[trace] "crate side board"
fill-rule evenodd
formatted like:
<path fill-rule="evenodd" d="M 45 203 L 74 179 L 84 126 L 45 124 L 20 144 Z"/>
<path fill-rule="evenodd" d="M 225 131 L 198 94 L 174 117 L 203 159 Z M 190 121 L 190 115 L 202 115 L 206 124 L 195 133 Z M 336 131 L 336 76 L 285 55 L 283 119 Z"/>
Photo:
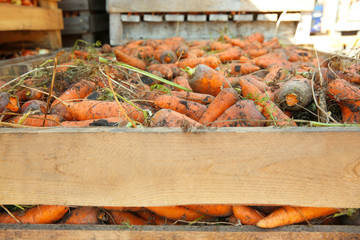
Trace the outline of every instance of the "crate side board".
<path fill-rule="evenodd" d="M 199 129 L 194 132 L 184 132 L 180 129 L 70 129 L 56 128 L 54 129 L 32 130 L 2 129 L 0 135 L 0 154 L 1 158 L 0 179 L 0 201 L 4 204 L 50 204 L 108 206 L 147 206 L 216 203 L 260 205 L 268 204 L 314 206 L 346 208 L 360 208 L 360 150 L 358 146 L 360 139 L 360 128 L 283 129 L 261 128 Z"/>
<path fill-rule="evenodd" d="M 129 0 L 107 0 L 107 11 L 110 13 L 133 12 L 231 12 L 235 11 L 250 12 L 281 12 L 285 10 L 290 11 L 313 11 L 315 2 L 314 0 L 297 0 L 291 1 L 273 0 L 269 1 L 255 0 L 225 0 L 221 1 L 213 0 L 198 1 L 188 0 L 163 1 L 159 0 L 139 0 L 135 1 Z"/>
<path fill-rule="evenodd" d="M 134 240 L 153 239 L 180 239 L 184 240 L 191 239 L 229 239 L 258 240 L 264 239 L 295 240 L 323 240 L 338 239 L 347 240 L 360 238 L 360 228 L 356 226 L 306 226 L 302 225 L 294 226 L 290 226 L 267 230 L 257 228 L 254 226 L 235 226 L 231 227 L 227 226 L 133 226 L 130 230 L 120 226 L 113 226 L 95 225 L 91 226 L 81 225 L 36 225 L 0 224 L 0 238 L 5 239 L 36 239 L 40 240 L 45 239 L 76 239 L 80 240 L 95 239 L 130 239 Z"/>

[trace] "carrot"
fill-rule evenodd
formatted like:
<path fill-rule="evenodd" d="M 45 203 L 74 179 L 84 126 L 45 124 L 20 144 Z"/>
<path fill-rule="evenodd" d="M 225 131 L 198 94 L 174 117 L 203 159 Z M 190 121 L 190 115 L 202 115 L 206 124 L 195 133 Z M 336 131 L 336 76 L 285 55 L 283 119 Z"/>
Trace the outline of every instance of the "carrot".
<path fill-rule="evenodd" d="M 286 109 L 291 110 L 298 110 L 302 109 L 306 106 L 312 101 L 313 97 L 311 87 L 309 81 L 305 79 L 299 79 L 293 78 L 289 80 L 286 83 L 281 86 L 276 97 L 278 102 L 280 102 L 280 105 Z"/>
<path fill-rule="evenodd" d="M 81 207 L 70 210 L 61 221 L 60 223 L 63 224 L 99 224 L 100 222 L 99 216 L 101 216 L 101 211 L 99 208 L 93 207 Z"/>
<path fill-rule="evenodd" d="M 68 210 L 68 206 L 48 205 L 40 205 L 31 208 L 25 211 L 19 211 L 12 213 L 15 218 L 19 221 L 24 224 L 47 224 L 54 223 L 59 220 L 65 215 Z M 7 213 L 3 212 L 4 213 L 0 213 L 0 223 L 17 223 L 17 221 Z"/>
<path fill-rule="evenodd" d="M 154 213 L 147 209 L 142 209 L 141 211 L 137 212 L 137 215 L 146 221 L 148 224 L 153 225 L 169 225 L 174 223 L 175 222 L 171 220 L 166 218 L 161 217 L 158 215 Z"/>
<path fill-rule="evenodd" d="M 240 59 L 241 56 L 245 54 L 244 53 L 242 49 L 236 46 L 234 47 L 229 48 L 222 52 L 215 54 L 215 56 L 216 56 L 220 59 L 221 63 L 225 63 L 233 60 L 237 60 Z"/>
<path fill-rule="evenodd" d="M 187 46 L 183 44 L 182 44 L 178 46 L 174 49 L 174 51 L 175 53 L 178 58 L 180 57 L 181 58 L 187 58 L 189 55 L 189 50 L 188 46 Z"/>
<path fill-rule="evenodd" d="M 155 59 L 159 61 L 161 63 L 175 63 L 177 59 L 177 57 L 175 53 L 172 50 L 168 49 L 164 48 L 166 49 L 159 49 L 154 51 L 154 55 Z"/>
<path fill-rule="evenodd" d="M 220 217 L 224 217 L 229 216 L 232 214 L 232 206 L 230 205 L 184 205 L 183 207 L 208 216 Z"/>
<path fill-rule="evenodd" d="M 133 57 L 126 54 L 121 51 L 122 50 L 116 49 L 115 52 L 116 59 L 121 62 L 123 62 L 132 66 L 138 68 L 142 70 L 145 70 L 146 66 L 146 63 L 142 60 L 136 57 Z"/>
<path fill-rule="evenodd" d="M 51 111 L 57 113 L 61 116 L 68 121 L 77 121 L 106 118 L 115 117 L 125 118 L 124 112 L 132 119 L 136 121 L 141 123 L 145 120 L 143 112 L 139 110 L 135 107 L 129 103 L 125 102 L 120 103 L 120 107 L 117 102 L 113 101 L 84 100 L 80 102 L 67 102 L 66 106 L 59 104 L 55 111 Z"/>
<path fill-rule="evenodd" d="M 167 65 L 169 64 L 151 64 L 147 69 L 147 71 L 152 72 L 150 73 L 158 72 L 160 73 L 160 77 L 162 77 L 166 79 L 171 80 L 173 77 L 173 73 L 172 69 Z M 157 75 L 156 73 L 155 75 Z"/>
<path fill-rule="evenodd" d="M 233 46 L 237 46 L 243 49 L 246 47 L 247 43 L 246 41 L 241 40 L 237 38 L 235 39 L 231 39 L 230 42 Z"/>
<path fill-rule="evenodd" d="M 16 96 L 11 96 L 9 93 L 5 92 L 0 92 L 0 112 L 3 112 L 4 110 L 14 112 L 18 112 L 20 108 L 19 103 L 19 102 Z"/>
<path fill-rule="evenodd" d="M 264 48 L 260 49 L 250 49 L 244 52 L 251 58 L 254 58 L 262 56 L 268 53 L 268 50 Z"/>
<path fill-rule="evenodd" d="M 212 122 L 216 119 L 228 108 L 234 104 L 239 100 L 239 96 L 238 92 L 234 89 L 230 88 L 226 88 L 222 90 L 221 91 L 209 105 L 204 113 L 199 120 L 199 123 L 206 125 Z"/>
<path fill-rule="evenodd" d="M 29 111 L 41 111 L 39 112 L 45 114 L 46 110 L 46 102 L 38 100 L 29 100 L 22 105 L 20 109 L 20 113 L 24 114 L 25 113 Z"/>
<path fill-rule="evenodd" d="M 259 41 L 257 42 L 263 43 L 264 41 L 264 36 L 263 34 L 259 32 L 256 32 L 252 34 L 247 37 L 246 36 L 246 40 L 250 42 L 255 41 Z"/>
<path fill-rule="evenodd" d="M 236 219 L 240 220 L 241 224 L 244 225 L 256 225 L 260 220 L 264 218 L 264 215 L 260 212 L 250 207 L 241 205 L 234 205 L 232 208 L 232 210 Z"/>
<path fill-rule="evenodd" d="M 288 225 L 292 224 L 306 221 L 321 217 L 330 215 L 335 213 L 339 211 L 339 209 L 333 208 L 308 207 L 297 207 L 285 206 L 276 210 L 269 215 L 264 218 L 255 225 L 262 228 L 271 228 Z"/>
<path fill-rule="evenodd" d="M 111 217 L 109 217 L 109 221 L 111 224 L 120 225 L 145 225 L 147 224 L 145 220 L 137 216 L 130 212 L 124 211 L 109 211 L 109 213 Z"/>
<path fill-rule="evenodd" d="M 68 62 L 66 62 L 61 64 L 61 66 L 58 66 L 56 69 L 56 73 L 60 72 L 64 72 L 68 70 L 69 66 L 68 68 L 68 65 L 72 65 L 75 63 L 72 61 Z"/>
<path fill-rule="evenodd" d="M 227 80 L 225 76 L 222 75 L 218 72 L 206 65 L 200 64 L 195 67 L 194 72 L 190 77 L 189 82 L 189 84 L 194 91 L 196 92 L 208 94 L 215 96 L 220 92 L 223 87 L 228 87 L 229 85 Z"/>
<path fill-rule="evenodd" d="M 191 90 L 192 90 L 190 84 L 189 86 L 188 78 L 185 76 L 177 76 L 177 77 L 173 79 L 173 82 L 179 85 L 187 88 Z M 178 91 L 181 92 L 183 91 L 184 92 L 186 91 L 184 90 L 179 89 Z"/>
<path fill-rule="evenodd" d="M 45 119 L 43 115 L 30 115 L 25 118 L 25 119 L 21 124 L 20 121 L 21 120 L 23 116 L 17 116 L 11 119 L 9 122 L 15 124 L 19 124 L 28 126 L 39 127 L 43 127 L 44 119 Z M 47 120 L 45 120 L 45 127 L 47 127 L 60 126 L 61 118 L 60 116 L 56 115 L 49 115 L 49 113 L 46 117 Z"/>
<path fill-rule="evenodd" d="M 154 55 L 154 51 L 152 47 L 148 46 L 138 46 L 132 49 L 131 50 L 129 54 L 131 56 L 133 56 L 143 60 L 147 60 L 153 57 Z"/>
<path fill-rule="evenodd" d="M 328 95 L 332 98 L 339 102 L 342 114 L 342 121 L 349 123 L 360 123 L 360 89 L 343 79 L 337 79 L 328 83 Z"/>
<path fill-rule="evenodd" d="M 174 96 L 176 96 L 183 99 L 191 101 L 196 102 L 203 104 L 207 104 L 211 103 L 214 99 L 215 97 L 211 95 L 207 94 L 198 93 L 185 91 L 171 91 L 171 95 Z"/>
<path fill-rule="evenodd" d="M 264 120 L 265 120 L 264 116 L 260 112 L 255 105 L 253 101 L 249 100 L 240 100 L 230 107 L 223 112 L 211 125 L 211 127 L 257 127 L 265 125 Z"/>
<path fill-rule="evenodd" d="M 71 59 L 80 59 L 87 60 L 90 56 L 91 55 L 87 52 L 82 50 L 74 50 L 72 53 Z"/>
<path fill-rule="evenodd" d="M 203 214 L 190 210 L 184 207 L 178 206 L 164 206 L 160 207 L 146 207 L 146 208 L 155 213 L 163 217 L 173 220 L 180 220 L 193 221 L 202 217 L 203 217 Z"/>
<path fill-rule="evenodd" d="M 257 66 L 253 64 L 249 63 L 235 63 L 230 65 L 230 73 L 229 71 L 230 76 L 239 76 L 243 74 L 249 74 L 256 71 L 260 70 L 260 67 Z"/>
<path fill-rule="evenodd" d="M 137 212 L 143 209 L 142 207 L 125 207 L 109 206 L 103 206 L 105 207 L 101 207 L 107 210 L 118 211 L 124 211 Z"/>
<path fill-rule="evenodd" d="M 43 95 L 44 94 L 39 91 L 34 90 L 36 89 L 24 89 L 17 92 L 16 91 L 16 96 L 17 96 L 19 101 L 36 100 L 37 100 L 41 99 Z"/>
<path fill-rule="evenodd" d="M 262 81 L 262 79 L 254 75 L 244 75 L 246 76 L 242 76 L 238 79 L 245 79 L 252 84 L 257 87 L 260 91 L 264 93 L 269 91 L 270 89 L 270 88 L 266 83 Z"/>
<path fill-rule="evenodd" d="M 271 120 L 275 122 L 274 124 L 278 126 L 297 126 L 295 122 L 294 122 L 286 115 L 284 113 L 276 104 L 269 99 L 269 97 L 262 93 L 261 92 L 257 87 L 252 84 L 247 80 L 243 78 L 240 78 L 239 83 L 242 90 L 242 92 L 243 96 L 248 98 L 254 101 L 257 106 L 261 107 L 261 112 L 267 120 Z"/>
<path fill-rule="evenodd" d="M 178 62 L 178 67 L 185 69 L 185 67 L 188 67 L 193 68 L 200 64 L 206 65 L 214 69 L 220 65 L 220 59 L 215 56 L 203 56 L 205 57 L 193 58 L 187 58 L 183 59 Z"/>
<path fill-rule="evenodd" d="M 183 114 L 197 121 L 198 121 L 206 109 L 206 106 L 202 104 L 195 102 L 182 99 L 178 97 L 164 94 L 165 95 L 160 95 L 155 98 L 155 105 L 160 108 L 164 108 L 173 110 Z"/>
<path fill-rule="evenodd" d="M 62 94 L 58 97 L 59 99 L 63 101 L 70 100 L 80 100 L 82 99 L 92 92 L 92 91 L 95 87 L 95 84 L 92 82 L 86 80 L 82 80 L 73 84 Z M 57 106 L 60 102 L 60 101 L 56 99 L 51 105 L 51 108 L 53 108 Z"/>
<path fill-rule="evenodd" d="M 202 125 L 196 121 L 186 116 L 185 115 L 169 109 L 161 109 L 154 114 L 150 120 L 150 126 L 153 127 L 201 127 Z"/>
<path fill-rule="evenodd" d="M 94 126 L 92 127 L 105 126 L 124 126 L 129 122 L 125 120 L 125 119 L 117 117 L 109 117 L 111 118 L 97 119 L 88 120 L 78 121 L 64 121 L 60 124 L 63 126 L 68 127 L 89 127 Z"/>
<path fill-rule="evenodd" d="M 205 54 L 205 51 L 201 49 L 191 49 L 190 51 L 189 49 L 188 58 L 192 58 L 201 57 Z"/>
<path fill-rule="evenodd" d="M 216 41 L 212 41 L 214 42 L 209 42 L 207 45 L 206 50 L 211 51 L 209 50 L 214 51 L 221 51 L 226 50 L 232 47 L 233 46 L 229 43 L 224 43 Z"/>
<path fill-rule="evenodd" d="M 285 79 L 288 74 L 288 68 L 283 65 L 274 65 L 270 67 L 269 66 L 268 71 L 269 71 L 265 78 L 267 82 L 276 82 L 285 80 Z"/>

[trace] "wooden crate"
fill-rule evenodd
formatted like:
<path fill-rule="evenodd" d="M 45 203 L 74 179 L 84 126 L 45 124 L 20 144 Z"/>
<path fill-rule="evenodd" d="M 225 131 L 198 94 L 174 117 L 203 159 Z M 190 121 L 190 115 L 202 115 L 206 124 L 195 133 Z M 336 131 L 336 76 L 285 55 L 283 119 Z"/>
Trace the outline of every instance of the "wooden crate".
<path fill-rule="evenodd" d="M 59 0 L 39 0 L 40 7 L 17 6 L 12 4 L 0 4 L 0 47 L 4 49 L 17 49 L 42 47 L 40 48 L 58 49 L 62 47 L 61 36 L 60 30 L 63 29 L 62 11 L 56 7 Z"/>
<path fill-rule="evenodd" d="M 113 45 L 121 44 L 123 39 L 139 39 L 164 38 L 172 36 L 180 36 L 189 40 L 200 39 L 206 39 L 218 37 L 222 31 L 227 30 L 228 35 L 237 37 L 250 34 L 256 31 L 260 31 L 267 37 L 277 36 L 283 38 L 290 39 L 294 38 L 299 43 L 304 40 L 310 35 L 311 19 L 311 11 L 313 11 L 315 0 L 304 0 L 288 1 L 274 0 L 265 2 L 260 0 L 227 0 L 219 2 L 214 0 L 198 1 L 184 0 L 186 1 L 163 1 L 153 0 L 149 1 L 145 0 L 138 1 L 122 0 L 107 0 L 107 10 L 110 14 L 110 43 Z M 276 29 L 276 24 L 280 17 L 281 21 L 280 26 Z M 286 14 L 280 15 L 287 10 Z"/>
<path fill-rule="evenodd" d="M 105 9 L 106 0 L 86 0 L 76 1 L 68 0 L 64 0 L 58 5 L 66 14 L 67 12 L 74 13 L 74 12 L 79 13 L 75 16 L 71 16 L 67 17 L 65 13 L 64 22 L 64 30 L 62 31 L 63 41 L 65 46 L 72 46 L 78 38 L 86 41 L 90 43 L 93 43 L 100 39 L 103 42 L 108 42 L 109 21 L 109 17 Z"/>

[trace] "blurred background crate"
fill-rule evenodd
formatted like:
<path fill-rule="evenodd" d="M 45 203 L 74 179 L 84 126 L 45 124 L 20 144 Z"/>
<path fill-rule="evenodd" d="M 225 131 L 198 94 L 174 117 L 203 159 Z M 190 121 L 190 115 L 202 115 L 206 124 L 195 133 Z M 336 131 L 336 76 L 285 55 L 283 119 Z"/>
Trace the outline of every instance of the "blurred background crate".
<path fill-rule="evenodd" d="M 107 13 L 105 8 L 106 2 L 105 0 L 62 0 L 59 4 L 59 8 L 63 9 L 64 23 L 64 28 L 62 32 L 63 47 L 72 46 L 77 39 L 81 39 L 90 43 L 93 43 L 99 40 L 103 43 L 107 43 L 109 34 L 109 17 Z"/>
<path fill-rule="evenodd" d="M 228 34 L 229 36 L 236 37 L 247 35 L 257 31 L 261 32 L 267 37 L 277 36 L 281 38 L 289 39 L 296 38 L 298 43 L 310 36 L 312 12 L 314 10 L 315 0 L 295 0 L 291 1 L 273 0 L 269 1 L 255 0 L 222 0 L 224 1 L 210 0 L 197 1 L 189 0 L 175 0 L 171 1 L 151 0 L 139 0 L 135 1 L 125 0 L 107 0 L 107 10 L 110 15 L 110 43 L 113 45 L 119 45 L 125 39 L 143 39 L 164 38 L 172 36 L 180 36 L 190 40 L 215 38 L 223 34 Z"/>

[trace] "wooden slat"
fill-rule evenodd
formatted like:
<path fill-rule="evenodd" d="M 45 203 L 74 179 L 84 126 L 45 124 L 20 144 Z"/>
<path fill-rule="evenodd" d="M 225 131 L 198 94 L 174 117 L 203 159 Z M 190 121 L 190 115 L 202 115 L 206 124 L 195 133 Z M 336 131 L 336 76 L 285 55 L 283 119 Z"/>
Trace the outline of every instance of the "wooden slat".
<path fill-rule="evenodd" d="M 59 30 L 63 29 L 63 25 L 62 12 L 60 9 L 53 9 L 37 7 L 18 6 L 11 4 L 1 4 L 0 9 L 0 31 L 25 30 Z"/>
<path fill-rule="evenodd" d="M 281 12 L 285 10 L 290 11 L 313 11 L 315 0 L 295 0 L 291 1 L 275 0 L 270 0 L 266 1 L 262 0 L 224 0 L 220 1 L 216 0 L 207 0 L 203 1 L 183 0 L 164 1 L 160 0 L 139 0 L 135 1 L 131 0 L 107 0 L 107 11 L 111 13 L 132 12 L 220 12 L 224 11 L 227 12 L 238 11 L 261 12 Z"/>
<path fill-rule="evenodd" d="M 70 0 L 63 0 L 59 2 L 58 6 L 64 11 L 81 11 L 85 10 L 100 11 L 105 11 L 106 1 L 104 0 L 76 0 L 78 1 Z"/>
<path fill-rule="evenodd" d="M 360 208 L 360 128 L 299 128 L 289 129 L 255 128 L 201 129 L 192 132 L 184 132 L 180 129 L 68 129 L 58 128 L 54 129 L 33 130 L 1 129 L 0 140 L 0 203 L 5 204 L 44 204 L 130 206 L 145 206 L 216 203 L 233 204 L 268 204 L 355 208 Z"/>
<path fill-rule="evenodd" d="M 40 225 L 17 225 L 19 224 L 6 225 L 2 224 L 0 227 L 0 238 L 9 240 L 32 239 L 42 240 L 49 239 L 65 240 L 72 239 L 84 240 L 93 239 L 122 239 L 141 240 L 146 239 L 150 240 L 155 239 L 177 239 L 181 240 L 206 239 L 231 239 L 254 240 L 276 239 L 281 240 L 340 240 L 352 240 L 360 238 L 360 228 L 355 226 L 291 226 L 268 230 L 264 230 L 251 226 L 238 226 L 234 227 L 218 226 L 205 226 L 201 227 L 193 226 L 134 226 L 130 229 L 123 226 L 98 226 Z"/>

